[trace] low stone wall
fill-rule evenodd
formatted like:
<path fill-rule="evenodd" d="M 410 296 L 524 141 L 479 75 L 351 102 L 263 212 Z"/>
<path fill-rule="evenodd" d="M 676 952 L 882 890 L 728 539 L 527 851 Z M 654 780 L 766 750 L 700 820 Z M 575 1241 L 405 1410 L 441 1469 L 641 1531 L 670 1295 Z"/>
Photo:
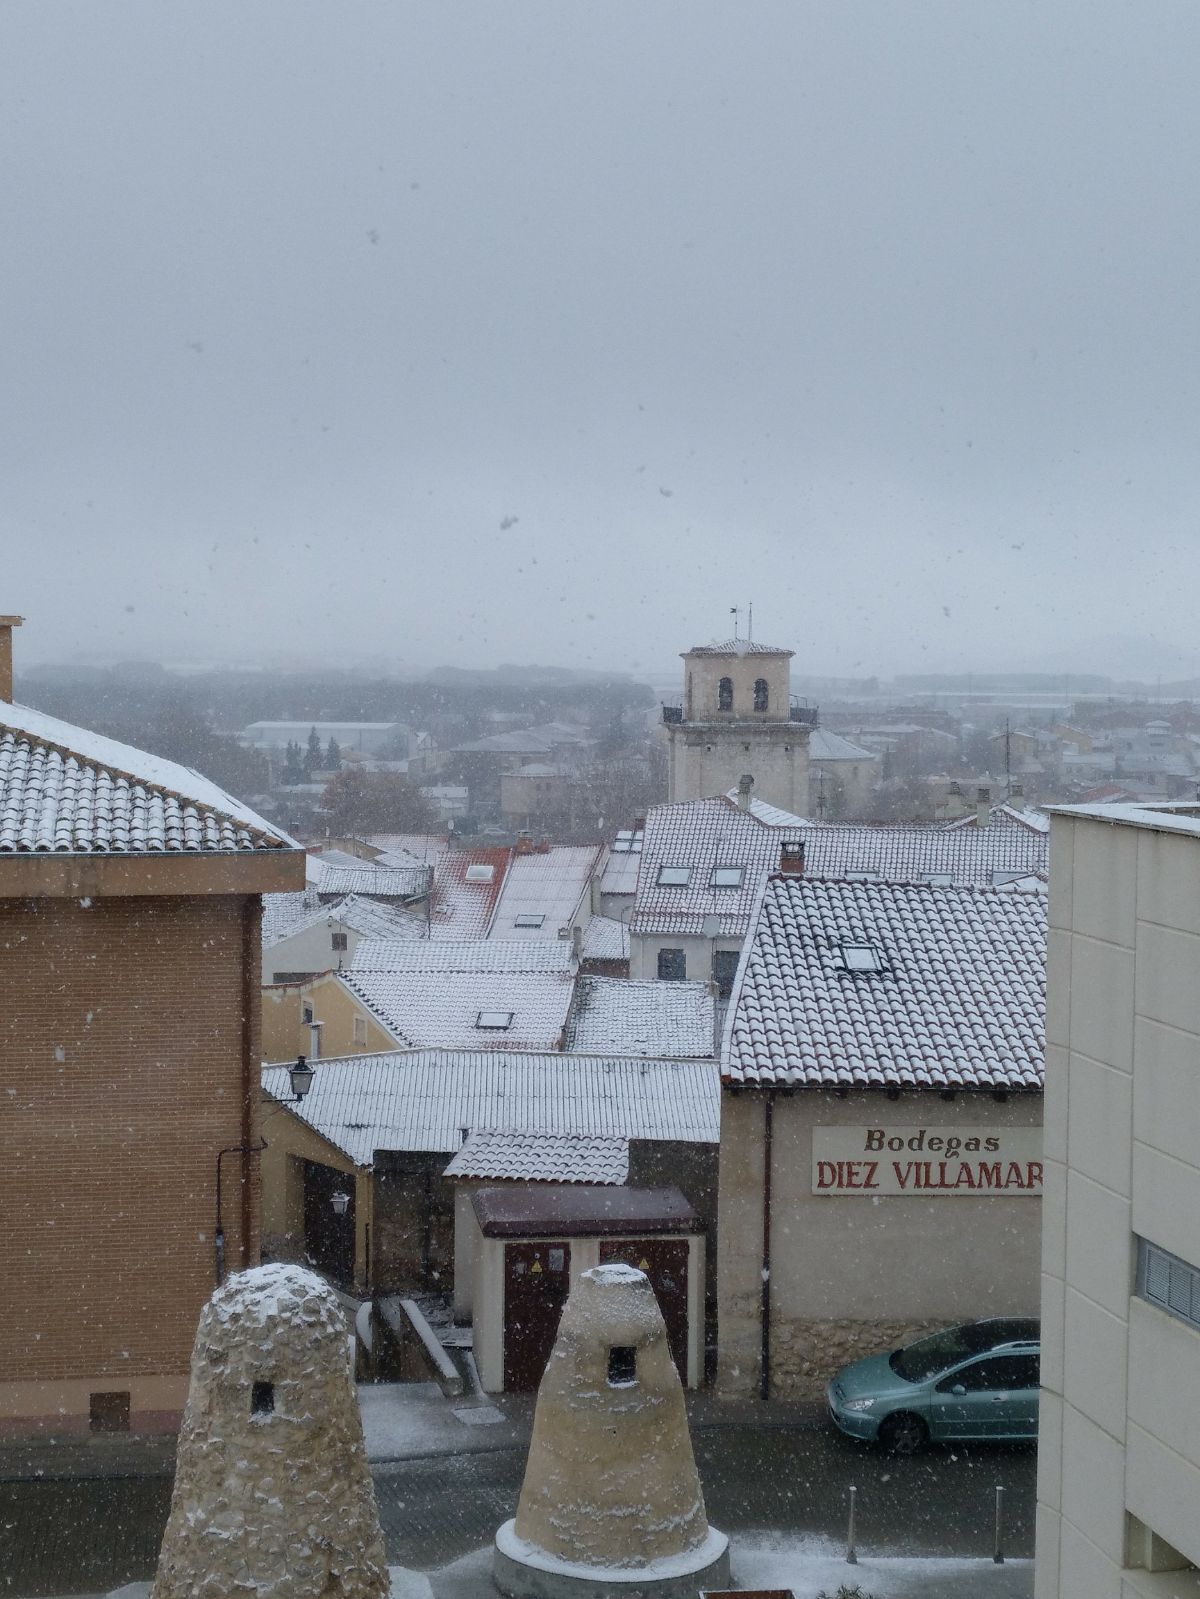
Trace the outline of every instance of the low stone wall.
<path fill-rule="evenodd" d="M 868 1321 L 827 1320 L 772 1321 L 771 1352 L 771 1397 L 786 1400 L 822 1399 L 827 1382 L 843 1366 L 871 1355 L 894 1349 L 938 1328 L 945 1323 L 880 1319 Z"/>

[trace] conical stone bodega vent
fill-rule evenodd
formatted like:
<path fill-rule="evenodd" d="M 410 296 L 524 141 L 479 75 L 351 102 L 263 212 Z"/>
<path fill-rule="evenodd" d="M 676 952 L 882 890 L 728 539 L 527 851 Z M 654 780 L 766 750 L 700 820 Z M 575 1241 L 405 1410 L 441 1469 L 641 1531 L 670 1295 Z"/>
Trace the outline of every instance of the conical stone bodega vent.
<path fill-rule="evenodd" d="M 516 1517 L 499 1528 L 493 1574 L 501 1593 L 520 1599 L 692 1599 L 700 1589 L 729 1586 L 728 1540 L 708 1525 L 687 1424 L 682 1389 L 657 1301 L 646 1274 L 626 1265 L 609 1264 L 583 1272 L 564 1309 L 556 1342 L 539 1389 L 528 1461 Z"/>
<path fill-rule="evenodd" d="M 313 1273 L 294 1265 L 270 1265 L 235 1274 L 212 1295 L 201 1314 L 178 1453 L 175 1485 L 151 1599 L 339 1599 L 386 1599 L 390 1586 L 348 1354 L 346 1317 L 332 1289 Z"/>

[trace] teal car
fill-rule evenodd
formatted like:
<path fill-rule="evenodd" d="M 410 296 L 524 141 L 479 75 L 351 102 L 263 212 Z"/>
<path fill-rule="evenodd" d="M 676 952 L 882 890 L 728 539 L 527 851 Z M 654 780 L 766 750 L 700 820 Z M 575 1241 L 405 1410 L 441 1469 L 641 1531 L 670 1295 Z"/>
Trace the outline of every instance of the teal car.
<path fill-rule="evenodd" d="M 1011 1317 L 981 1320 L 943 1330 L 890 1353 L 873 1356 L 844 1367 L 827 1386 L 826 1397 L 831 1420 L 847 1435 L 865 1441 L 877 1441 L 894 1454 L 912 1454 L 930 1441 L 1034 1439 L 1038 1432 L 1040 1325 L 1036 1319 Z"/>

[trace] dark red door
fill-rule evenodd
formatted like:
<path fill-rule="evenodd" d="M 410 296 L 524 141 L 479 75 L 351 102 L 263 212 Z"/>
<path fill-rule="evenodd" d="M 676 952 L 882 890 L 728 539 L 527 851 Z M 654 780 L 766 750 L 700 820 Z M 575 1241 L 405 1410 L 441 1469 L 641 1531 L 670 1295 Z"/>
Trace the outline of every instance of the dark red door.
<path fill-rule="evenodd" d="M 646 1239 L 642 1240 L 601 1240 L 600 1262 L 621 1262 L 645 1271 L 655 1292 L 666 1326 L 669 1346 L 683 1384 L 687 1382 L 688 1318 L 688 1264 L 689 1248 L 687 1240 Z"/>
<path fill-rule="evenodd" d="M 564 1242 L 544 1243 L 513 1243 L 505 1245 L 504 1356 L 504 1390 L 517 1391 L 536 1388 L 540 1383 L 556 1337 L 561 1312 L 569 1292 L 570 1246 Z"/>

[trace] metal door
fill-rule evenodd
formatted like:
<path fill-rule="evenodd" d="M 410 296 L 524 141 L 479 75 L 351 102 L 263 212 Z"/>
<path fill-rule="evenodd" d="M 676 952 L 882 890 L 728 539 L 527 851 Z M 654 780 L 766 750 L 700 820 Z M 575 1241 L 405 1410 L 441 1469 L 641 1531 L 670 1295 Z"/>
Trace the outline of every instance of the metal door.
<path fill-rule="evenodd" d="M 504 1391 L 520 1391 L 538 1387 L 555 1341 L 561 1312 L 569 1292 L 570 1246 L 564 1242 L 542 1243 L 509 1243 L 504 1248 Z"/>
<path fill-rule="evenodd" d="M 645 1272 L 655 1292 L 666 1326 L 669 1347 L 683 1383 L 687 1384 L 688 1348 L 688 1273 L 689 1245 L 686 1239 L 635 1239 L 631 1240 L 601 1240 L 600 1262 L 619 1262 L 633 1266 Z"/>

